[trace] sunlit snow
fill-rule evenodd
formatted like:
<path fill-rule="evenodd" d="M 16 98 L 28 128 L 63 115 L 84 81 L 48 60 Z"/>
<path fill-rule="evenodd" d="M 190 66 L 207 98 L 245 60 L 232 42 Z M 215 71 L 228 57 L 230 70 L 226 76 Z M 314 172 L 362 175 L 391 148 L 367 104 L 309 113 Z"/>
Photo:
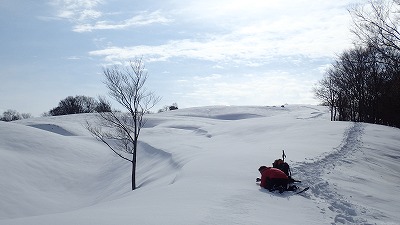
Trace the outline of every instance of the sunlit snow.
<path fill-rule="evenodd" d="M 130 191 L 131 164 L 115 155 L 104 145 L 93 138 L 83 125 L 86 120 L 95 122 L 93 114 L 86 114 L 28 119 L 9 123 L 0 121 L 0 225 L 54 225 L 80 225 L 92 224 L 101 225 L 120 224 L 181 225 L 196 224 L 200 225 L 265 224 L 399 224 L 400 180 L 400 129 L 363 123 L 341 122 L 331 122 L 329 112 L 323 106 L 299 105 L 285 105 L 285 107 L 255 106 L 219 106 L 182 109 L 162 113 L 146 115 L 148 121 L 140 136 L 137 177 L 138 190 Z M 301 187 L 311 186 L 309 190 L 301 195 L 271 193 L 256 185 L 255 178 L 259 176 L 258 167 L 262 165 L 270 166 L 274 160 L 281 157 L 282 149 L 287 154 L 286 161 L 291 165 L 294 179 L 302 180 Z"/>

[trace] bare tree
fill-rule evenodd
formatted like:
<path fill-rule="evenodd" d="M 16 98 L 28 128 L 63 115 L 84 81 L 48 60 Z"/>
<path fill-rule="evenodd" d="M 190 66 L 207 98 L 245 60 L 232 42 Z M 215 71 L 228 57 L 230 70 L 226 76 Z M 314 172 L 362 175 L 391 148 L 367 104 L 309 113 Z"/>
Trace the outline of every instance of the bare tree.
<path fill-rule="evenodd" d="M 322 101 L 322 104 L 329 107 L 331 114 L 331 121 L 334 121 L 336 117 L 337 111 L 338 92 L 335 88 L 333 81 L 333 75 L 336 71 L 332 68 L 330 68 L 326 73 L 325 77 L 320 81 L 319 80 L 318 86 L 314 87 L 313 90 L 316 98 Z"/>
<path fill-rule="evenodd" d="M 400 33 L 398 29 L 400 19 L 399 15 L 400 11 L 400 0 L 369 0 L 367 5 L 358 5 L 349 10 L 353 20 L 353 28 L 350 30 L 356 35 L 358 44 L 374 48 L 382 54 L 385 58 L 389 58 L 398 63 L 399 63 L 398 55 L 390 54 L 394 51 L 400 51 Z"/>
<path fill-rule="evenodd" d="M 350 12 L 353 19 L 353 25 L 352 32 L 356 35 L 357 39 L 355 43 L 374 50 L 374 56 L 377 60 L 378 67 L 373 68 L 373 80 L 368 84 L 372 84 L 377 90 L 371 89 L 371 92 L 380 93 L 373 96 L 370 100 L 373 104 L 372 110 L 374 111 L 373 122 L 388 125 L 400 127 L 400 97 L 400 33 L 399 29 L 400 21 L 400 0 L 368 0 L 367 4 L 356 5 Z M 371 121 L 371 117 L 366 120 Z"/>
<path fill-rule="evenodd" d="M 109 96 L 124 107 L 128 111 L 127 113 L 119 112 L 100 112 L 99 115 L 100 122 L 98 126 L 94 126 L 87 122 L 87 128 L 97 139 L 105 144 L 117 155 L 123 159 L 129 161 L 132 165 L 132 190 L 136 190 L 136 173 L 138 140 L 141 129 L 146 124 L 145 114 L 159 102 L 160 98 L 153 93 L 149 91 L 144 87 L 148 77 L 142 58 L 139 58 L 129 62 L 129 65 L 125 67 L 121 66 L 116 66 L 102 69 L 106 79 L 104 83 L 107 87 L 109 91 Z"/>

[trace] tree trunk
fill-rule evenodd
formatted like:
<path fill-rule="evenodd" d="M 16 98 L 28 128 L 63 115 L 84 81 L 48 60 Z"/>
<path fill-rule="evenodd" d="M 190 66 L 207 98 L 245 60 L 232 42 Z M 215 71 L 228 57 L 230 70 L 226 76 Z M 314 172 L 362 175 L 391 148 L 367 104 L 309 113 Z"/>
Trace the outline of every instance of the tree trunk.
<path fill-rule="evenodd" d="M 134 147 L 132 157 L 132 190 L 135 190 L 136 188 L 136 169 L 137 159 L 138 137 L 138 133 L 139 132 L 135 131 L 134 141 L 133 146 Z M 135 116 L 135 127 L 137 127 L 137 119 Z"/>
<path fill-rule="evenodd" d="M 136 188 L 136 181 L 135 177 L 136 179 L 135 173 L 136 175 L 136 162 L 132 161 L 132 190 L 135 190 Z"/>

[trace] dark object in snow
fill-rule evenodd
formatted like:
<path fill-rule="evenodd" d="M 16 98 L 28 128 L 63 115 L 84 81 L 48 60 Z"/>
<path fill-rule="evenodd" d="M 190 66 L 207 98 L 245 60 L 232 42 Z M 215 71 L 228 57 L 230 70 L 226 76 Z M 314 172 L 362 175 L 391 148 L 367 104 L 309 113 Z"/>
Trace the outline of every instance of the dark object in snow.
<path fill-rule="evenodd" d="M 310 187 L 305 187 L 307 188 L 304 188 L 296 192 L 295 194 L 300 194 L 308 190 L 309 190 Z"/>
<path fill-rule="evenodd" d="M 282 159 L 278 159 L 274 161 L 272 169 L 271 167 L 262 166 L 258 169 L 261 174 L 261 178 L 257 178 L 255 182 L 261 182 L 258 184 L 262 187 L 271 191 L 279 190 L 280 193 L 283 193 L 285 191 L 293 191 L 297 189 L 296 185 L 291 186 L 289 185 L 296 182 L 300 183 L 301 181 L 296 180 L 291 177 L 290 165 L 284 161 L 286 157 L 284 150 L 282 152 Z"/>
<path fill-rule="evenodd" d="M 285 189 L 281 187 L 278 187 L 270 189 L 268 190 L 271 192 L 277 191 L 281 194 L 286 191 L 296 192 L 293 194 L 300 194 L 308 190 L 309 190 L 310 187 L 304 187 L 306 188 L 299 187 L 295 185 L 290 185 Z M 261 179 L 257 177 L 256 180 L 256 184 L 259 185 L 260 185 Z M 297 182 L 302 182 L 300 181 L 294 181 Z"/>
<path fill-rule="evenodd" d="M 272 164 L 274 169 L 275 168 L 276 168 L 282 171 L 289 177 L 291 176 L 290 166 L 285 162 L 281 159 L 276 159 L 278 160 L 275 160 L 273 164 Z"/>
<path fill-rule="evenodd" d="M 283 149 L 282 152 L 282 159 L 276 159 L 273 163 L 273 168 L 276 168 L 281 170 L 289 177 L 291 177 L 291 172 L 289 164 L 285 162 L 286 155 Z"/>
<path fill-rule="evenodd" d="M 276 168 L 262 166 L 258 169 L 261 175 L 260 184 L 260 186 L 271 191 L 271 190 L 282 189 L 283 191 L 287 189 L 288 185 L 291 181 L 287 175 L 282 171 Z"/>

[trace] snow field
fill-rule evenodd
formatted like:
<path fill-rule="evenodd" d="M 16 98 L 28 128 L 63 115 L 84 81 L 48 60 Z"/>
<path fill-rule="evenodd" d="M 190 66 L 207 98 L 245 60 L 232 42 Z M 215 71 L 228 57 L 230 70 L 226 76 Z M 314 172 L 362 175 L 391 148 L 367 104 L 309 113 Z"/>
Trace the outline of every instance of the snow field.
<path fill-rule="evenodd" d="M 276 224 L 398 224 L 400 220 L 398 213 L 400 170 L 400 129 L 368 124 L 344 122 L 329 122 L 329 112 L 322 106 L 288 105 L 284 107 L 226 107 L 222 106 L 193 108 L 148 115 L 148 121 L 140 136 L 137 175 L 138 190 L 130 191 L 130 179 L 131 165 L 113 154 L 108 148 L 93 138 L 83 126 L 86 120 L 95 121 L 91 114 L 29 119 L 10 123 L 0 123 L 0 165 L 2 173 L 0 177 L 0 224 L 71 224 L 216 224 L 265 224 L 269 222 Z M 293 177 L 303 181 L 301 185 L 310 186 L 310 190 L 301 195 L 269 193 L 255 184 L 259 165 L 269 165 L 281 155 L 283 149 L 287 155 L 287 160 L 292 167 Z"/>

